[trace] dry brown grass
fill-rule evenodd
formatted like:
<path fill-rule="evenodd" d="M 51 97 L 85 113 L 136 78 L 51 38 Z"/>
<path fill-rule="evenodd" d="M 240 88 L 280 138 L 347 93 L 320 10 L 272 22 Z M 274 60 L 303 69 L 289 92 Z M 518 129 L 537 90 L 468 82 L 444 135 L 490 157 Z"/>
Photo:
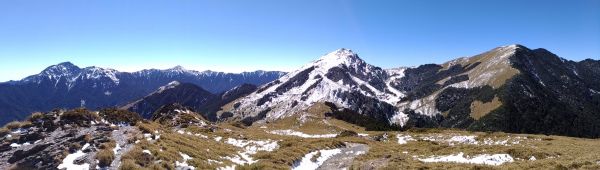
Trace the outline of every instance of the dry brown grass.
<path fill-rule="evenodd" d="M 485 103 L 482 102 L 477 100 L 472 102 L 471 106 L 470 107 L 471 111 L 470 113 L 471 117 L 477 120 L 482 117 L 486 115 L 492 111 L 496 109 L 502 105 L 502 103 L 500 102 L 498 97 L 494 97 L 492 101 Z"/>
<path fill-rule="evenodd" d="M 106 167 L 110 165 L 114 159 L 114 152 L 110 149 L 100 149 L 96 154 L 96 159 L 100 162 L 98 163 L 100 167 Z"/>
<path fill-rule="evenodd" d="M 20 128 L 22 126 L 22 122 L 18 121 L 13 121 L 8 123 L 7 123 L 4 127 L 10 130 L 12 130 Z"/>
<path fill-rule="evenodd" d="M 367 144 L 370 148 L 369 152 L 356 158 L 350 169 L 367 169 L 371 168 L 382 169 L 566 169 L 596 169 L 600 168 L 596 162 L 600 160 L 595 153 L 600 153 L 600 141 L 596 140 L 553 136 L 526 135 L 497 132 L 490 133 L 480 132 L 470 132 L 452 129 L 412 129 L 405 132 L 389 132 L 389 140 L 385 142 L 378 142 L 371 139 L 374 135 L 386 133 L 381 131 L 366 131 L 362 128 L 339 120 L 329 119 L 317 114 L 306 116 L 306 122 L 300 123 L 297 117 L 284 119 L 280 121 L 241 128 L 232 125 L 226 122 L 219 124 L 218 130 L 214 132 L 202 127 L 190 126 L 183 131 L 206 135 L 210 139 L 205 139 L 197 136 L 177 133 L 169 127 L 163 127 L 153 122 L 137 125 L 146 132 L 160 131 L 162 137 L 154 143 L 141 140 L 131 152 L 124 156 L 124 163 L 129 162 L 122 169 L 129 167 L 139 168 L 141 167 L 157 169 L 173 169 L 174 162 L 183 160 L 179 152 L 187 154 L 194 158 L 187 163 L 199 169 L 213 169 L 234 164 L 223 157 L 236 155 L 241 149 L 225 143 L 215 141 L 214 137 L 220 136 L 225 140 L 229 138 L 256 140 L 270 139 L 279 141 L 279 148 L 271 152 L 261 151 L 251 157 L 258 163 L 250 165 L 237 165 L 237 169 L 289 169 L 293 162 L 298 160 L 308 153 L 317 150 L 344 146 L 346 142 Z M 471 156 L 481 154 L 498 154 L 503 153 L 510 154 L 517 161 L 499 166 L 495 166 L 449 163 L 424 163 L 413 157 L 424 158 L 435 155 L 445 155 L 456 154 L 460 152 Z M 501 140 L 519 137 L 528 137 L 517 145 L 506 146 L 498 145 L 471 145 L 459 144 L 452 146 L 442 141 L 412 141 L 403 145 L 398 145 L 396 135 L 398 133 L 410 135 L 415 138 L 427 136 L 445 135 L 449 137 L 457 135 L 477 135 L 476 141 L 482 142 L 487 139 Z M 308 139 L 292 136 L 285 136 L 270 134 L 265 131 L 277 129 L 291 129 L 311 134 L 322 134 L 337 131 L 349 130 L 361 133 L 367 133 L 372 137 L 359 137 L 351 135 L 343 137 L 315 139 Z M 145 156 L 141 155 L 143 149 L 151 150 L 152 156 Z M 223 162 L 223 164 L 209 164 L 208 159 Z M 532 156 L 536 157 L 538 161 L 528 161 Z M 267 129 L 261 127 L 267 125 Z"/>

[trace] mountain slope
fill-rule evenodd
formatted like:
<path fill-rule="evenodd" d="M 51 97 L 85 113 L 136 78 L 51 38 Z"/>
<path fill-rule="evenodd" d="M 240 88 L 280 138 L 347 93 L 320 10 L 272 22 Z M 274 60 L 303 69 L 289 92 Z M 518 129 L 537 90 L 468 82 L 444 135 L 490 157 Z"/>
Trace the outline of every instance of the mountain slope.
<path fill-rule="evenodd" d="M 398 112 L 392 105 L 398 101 L 403 94 L 392 88 L 386 82 L 388 75 L 383 69 L 368 64 L 351 51 L 346 49 L 340 49 L 330 53 L 315 61 L 304 66 L 300 69 L 290 73 L 283 77 L 266 85 L 261 87 L 255 92 L 239 100 L 236 105 L 230 112 L 235 113 L 237 117 L 244 119 L 265 120 L 276 120 L 303 111 L 311 105 L 317 102 L 330 102 L 343 107 L 358 111 L 363 114 L 367 114 L 379 121 L 388 122 L 403 122 L 396 120 L 404 118 L 400 117 L 391 117 Z"/>
<path fill-rule="evenodd" d="M 230 113 L 236 119 L 249 124 L 255 122 L 268 122 L 298 114 L 304 114 L 307 108 L 318 102 L 332 103 L 339 110 L 332 114 L 342 118 L 356 114 L 392 128 L 429 127 L 442 127 L 513 132 L 518 133 L 539 133 L 586 137 L 600 137 L 600 103 L 599 82 L 600 72 L 598 61 L 590 59 L 578 62 L 565 60 L 544 49 L 529 49 L 521 45 L 510 45 L 496 48 L 475 56 L 456 59 L 443 64 L 428 64 L 417 67 L 384 70 L 366 63 L 349 50 L 341 49 L 326 55 L 279 79 L 262 86 L 254 93 L 233 102 L 224 113 Z"/>
<path fill-rule="evenodd" d="M 65 62 L 48 67 L 39 74 L 30 76 L 19 81 L 0 83 L 0 111 L 3 115 L 0 119 L 0 125 L 10 121 L 22 119 L 35 111 L 46 111 L 56 108 L 73 108 L 83 106 L 90 108 L 99 108 L 123 105 L 133 100 L 144 97 L 158 88 L 172 81 L 187 82 L 201 87 L 212 93 L 220 93 L 242 84 L 246 83 L 260 85 L 278 78 L 284 73 L 276 72 L 260 71 L 239 73 L 239 74 L 208 71 L 201 72 L 190 70 L 179 67 L 163 70 L 151 69 L 131 73 L 95 67 L 80 68 L 69 62 Z"/>
<path fill-rule="evenodd" d="M 182 105 L 191 107 L 196 109 L 196 110 L 201 108 L 209 103 L 214 102 L 214 100 L 218 100 L 218 96 L 215 95 L 193 84 L 187 83 L 180 83 L 175 81 L 161 87 L 156 91 L 141 99 L 122 107 L 122 109 L 126 109 L 140 114 L 143 118 L 151 118 L 153 113 L 161 107 L 167 104 L 178 103 Z"/>
<path fill-rule="evenodd" d="M 205 90 L 200 87 L 190 83 L 180 83 L 175 81 L 159 88 L 154 92 L 147 96 L 121 107 L 123 109 L 138 113 L 145 118 L 151 118 L 153 113 L 165 105 L 178 104 L 185 107 L 189 107 L 192 111 L 201 113 L 203 116 L 212 121 L 217 121 L 216 113 L 222 106 L 242 96 L 244 96 L 256 90 L 256 85 L 244 84 L 235 87 L 228 91 L 218 94 L 213 94 Z"/>

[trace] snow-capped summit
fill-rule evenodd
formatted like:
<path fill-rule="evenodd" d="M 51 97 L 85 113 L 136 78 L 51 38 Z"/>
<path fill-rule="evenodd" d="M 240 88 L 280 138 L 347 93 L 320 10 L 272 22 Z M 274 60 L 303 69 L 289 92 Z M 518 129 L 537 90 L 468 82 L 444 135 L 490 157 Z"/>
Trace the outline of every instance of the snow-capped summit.
<path fill-rule="evenodd" d="M 27 81 L 38 82 L 45 78 L 56 81 L 60 80 L 61 78 L 65 78 L 69 79 L 77 75 L 81 70 L 82 69 L 69 62 L 63 62 L 58 64 L 50 66 L 45 69 L 37 75 L 27 77 L 27 78 L 23 79 L 23 81 Z"/>
<path fill-rule="evenodd" d="M 388 78 L 386 71 L 378 67 L 373 66 L 360 59 L 357 54 L 348 49 L 343 48 L 327 54 L 319 59 L 305 65 L 301 68 L 286 75 L 279 79 L 259 88 L 256 92 L 245 97 L 240 100 L 240 104 L 234 112 L 238 112 L 246 116 L 255 116 L 256 113 L 262 113 L 266 112 L 266 119 L 271 120 L 286 117 L 301 112 L 317 102 L 331 102 L 341 107 L 350 109 L 366 115 L 371 114 L 378 114 L 378 116 L 373 116 L 389 122 L 392 115 L 398 114 L 397 110 L 393 109 L 393 105 L 401 99 L 402 93 L 388 85 L 385 80 Z"/>
<path fill-rule="evenodd" d="M 318 60 L 314 63 L 317 63 L 326 68 L 329 68 L 343 64 L 347 65 L 352 64 L 362 63 L 365 62 L 361 60 L 356 53 L 355 53 L 351 50 L 343 48 L 337 50 L 327 54 L 323 56 Z"/>

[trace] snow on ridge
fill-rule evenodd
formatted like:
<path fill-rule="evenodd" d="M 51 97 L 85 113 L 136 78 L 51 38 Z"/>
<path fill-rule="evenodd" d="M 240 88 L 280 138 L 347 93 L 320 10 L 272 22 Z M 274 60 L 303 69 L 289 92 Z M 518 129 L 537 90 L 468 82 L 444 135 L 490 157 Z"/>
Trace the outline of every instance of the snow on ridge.
<path fill-rule="evenodd" d="M 501 165 L 505 163 L 513 162 L 514 161 L 513 157 L 507 154 L 495 154 L 491 155 L 487 154 L 476 155 L 472 157 L 466 156 L 468 157 L 464 157 L 464 154 L 465 153 L 461 152 L 455 155 L 433 156 L 426 158 L 419 158 L 418 160 L 422 162 L 426 162 L 430 163 L 437 162 L 448 162 L 457 163 L 478 164 L 491 165 L 496 166 Z"/>
<path fill-rule="evenodd" d="M 154 93 L 161 93 L 165 90 L 174 88 L 180 85 L 181 83 L 178 81 L 173 81 L 164 86 L 159 87 L 157 91 Z"/>

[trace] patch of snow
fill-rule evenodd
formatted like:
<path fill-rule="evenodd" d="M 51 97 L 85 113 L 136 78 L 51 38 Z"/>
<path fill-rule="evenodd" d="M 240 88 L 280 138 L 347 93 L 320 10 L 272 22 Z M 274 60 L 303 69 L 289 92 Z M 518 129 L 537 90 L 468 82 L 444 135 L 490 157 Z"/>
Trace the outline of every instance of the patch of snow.
<path fill-rule="evenodd" d="M 67 155 L 63 160 L 61 164 L 57 167 L 58 169 L 75 170 L 88 170 L 90 165 L 89 163 L 85 163 L 80 165 L 74 164 L 74 161 L 78 158 L 86 155 L 83 153 L 83 149 L 84 150 L 91 145 L 88 143 L 86 143 L 81 149 L 74 153 Z"/>
<path fill-rule="evenodd" d="M 475 138 L 477 137 L 475 136 L 454 136 L 448 140 L 449 143 L 452 147 L 455 143 L 464 144 L 470 144 L 474 145 L 478 144 L 478 142 Z"/>
<path fill-rule="evenodd" d="M 493 166 L 501 165 L 508 162 L 513 162 L 514 160 L 510 155 L 506 154 L 495 154 L 491 155 L 487 154 L 477 155 L 473 157 L 464 157 L 464 153 L 461 152 L 455 155 L 438 156 L 434 156 L 427 158 L 422 159 L 418 159 L 419 161 L 426 162 L 448 162 L 461 163 L 476 164 L 495 165 Z"/>
<path fill-rule="evenodd" d="M 179 154 L 183 157 L 183 161 L 182 162 L 176 161 L 175 163 L 176 169 L 181 170 L 193 170 L 196 168 L 187 164 L 187 161 L 193 159 L 188 155 L 180 152 Z"/>
<path fill-rule="evenodd" d="M 218 136 L 213 138 L 215 139 L 214 140 L 218 142 L 222 140 L 222 137 Z"/>
<path fill-rule="evenodd" d="M 16 148 L 23 146 L 21 144 L 13 143 L 9 145 L 11 146 L 9 147 Z"/>
<path fill-rule="evenodd" d="M 337 136 L 337 134 L 316 134 L 318 135 L 305 134 L 305 133 L 292 130 L 288 129 L 289 130 L 277 130 L 269 131 L 268 133 L 279 135 L 288 136 L 296 136 L 304 138 L 333 138 Z"/>
<path fill-rule="evenodd" d="M 113 147 L 113 151 L 115 155 L 122 149 L 120 145 L 117 143 L 115 147 L 114 149 Z"/>
<path fill-rule="evenodd" d="M 180 82 L 176 81 L 173 81 L 164 86 L 159 87 L 157 91 L 154 93 L 161 93 L 165 90 L 174 88 L 179 85 L 180 85 Z"/>
<path fill-rule="evenodd" d="M 409 119 L 408 115 L 402 112 L 398 112 L 390 118 L 390 123 L 393 124 L 398 125 L 402 127 L 404 126 Z"/>
<path fill-rule="evenodd" d="M 538 159 L 535 158 L 535 156 L 531 156 L 529 159 L 530 161 L 534 161 Z"/>
<path fill-rule="evenodd" d="M 237 147 L 245 148 L 246 152 L 247 152 L 251 154 L 255 154 L 258 151 L 267 151 L 269 152 L 274 150 L 278 148 L 278 143 L 277 141 L 267 140 L 262 140 L 264 141 L 258 140 L 241 140 L 232 138 L 228 138 L 225 142 L 225 143 L 233 145 Z"/>
<path fill-rule="evenodd" d="M 230 166 L 220 167 L 216 169 L 218 170 L 235 170 L 236 165 L 232 165 Z"/>
<path fill-rule="evenodd" d="M 600 94 L 600 92 L 594 90 L 590 88 L 589 91 L 595 94 Z"/>
<path fill-rule="evenodd" d="M 403 135 L 399 134 L 396 136 L 398 139 L 398 144 L 405 144 L 409 141 L 415 141 L 414 137 L 413 139 L 412 136 L 408 135 Z"/>
<path fill-rule="evenodd" d="M 324 150 L 314 151 L 307 154 L 300 160 L 300 162 L 293 164 L 295 165 L 291 168 L 294 170 L 314 170 L 318 168 L 320 166 L 327 160 L 333 156 L 341 153 L 341 149 L 331 149 L 327 150 Z M 321 155 L 317 158 L 315 162 L 312 161 L 312 159 L 318 152 Z"/>
<path fill-rule="evenodd" d="M 197 133 L 193 135 L 196 136 L 206 139 L 208 139 L 208 136 Z"/>
<path fill-rule="evenodd" d="M 238 147 L 245 149 L 244 150 L 237 153 L 239 154 L 232 157 L 225 157 L 225 159 L 228 159 L 235 163 L 240 165 L 247 164 L 252 164 L 258 161 L 252 159 L 251 155 L 255 154 L 259 151 L 265 151 L 270 152 L 278 148 L 278 143 L 277 141 L 267 140 L 243 140 L 231 138 L 228 138 L 225 142 L 225 143 Z"/>
<path fill-rule="evenodd" d="M 223 162 L 215 160 L 209 159 L 206 161 L 210 164 L 223 164 Z"/>
<path fill-rule="evenodd" d="M 152 155 L 151 151 L 147 150 L 143 150 L 142 152 L 146 154 Z"/>

